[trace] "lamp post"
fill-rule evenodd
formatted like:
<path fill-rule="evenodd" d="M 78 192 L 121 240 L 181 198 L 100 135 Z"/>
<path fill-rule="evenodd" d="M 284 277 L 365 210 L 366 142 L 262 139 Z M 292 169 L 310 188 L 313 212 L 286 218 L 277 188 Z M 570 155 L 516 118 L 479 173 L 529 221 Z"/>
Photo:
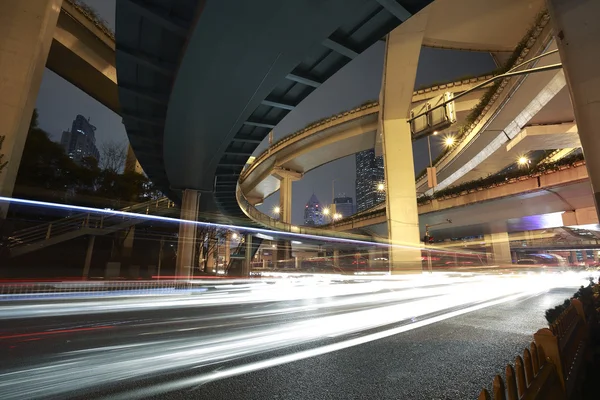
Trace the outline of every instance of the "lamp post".
<path fill-rule="evenodd" d="M 437 173 L 433 166 L 431 148 L 430 140 L 430 136 L 427 136 L 428 150 L 429 159 L 428 178 L 428 182 L 430 182 L 430 186 L 433 193 L 435 190 L 435 186 L 437 186 L 436 173 Z M 455 142 L 455 138 L 451 135 L 446 135 L 443 140 L 443 144 L 447 149 L 453 146 Z M 435 137 L 438 133 L 438 131 L 434 131 L 433 134 Z M 433 176 L 429 176 L 430 173 Z"/>

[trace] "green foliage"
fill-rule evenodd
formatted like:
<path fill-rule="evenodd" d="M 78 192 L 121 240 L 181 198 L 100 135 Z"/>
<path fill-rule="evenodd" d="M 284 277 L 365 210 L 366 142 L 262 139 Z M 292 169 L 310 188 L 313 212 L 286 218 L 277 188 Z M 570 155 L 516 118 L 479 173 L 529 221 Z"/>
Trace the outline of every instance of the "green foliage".
<path fill-rule="evenodd" d="M 93 23 L 109 37 L 114 40 L 115 36 L 113 31 L 108 25 L 107 21 L 101 17 L 99 15 L 94 8 L 88 5 L 81 0 L 66 0 L 76 8 Z"/>
<path fill-rule="evenodd" d="M 117 208 L 122 202 L 127 204 L 142 202 L 156 196 L 157 192 L 145 175 L 132 172 L 120 174 L 108 169 L 103 170 L 98 165 L 98 161 L 90 157 L 83 159 L 80 165 L 71 160 L 64 151 L 61 145 L 52 141 L 45 132 L 37 127 L 37 112 L 34 112 L 17 177 L 15 189 L 15 196 L 47 201 L 75 203 L 88 206 Z"/>
<path fill-rule="evenodd" d="M 588 278 L 590 282 L 588 286 L 581 286 L 578 290 L 573 296 L 574 299 L 580 300 L 585 310 L 586 309 L 594 304 L 594 290 L 595 284 L 593 278 Z M 571 303 L 571 299 L 566 299 L 563 303 L 559 305 L 549 309 L 545 313 L 545 317 L 549 325 L 553 324 L 564 311 L 569 307 Z"/>
<path fill-rule="evenodd" d="M 549 309 L 545 311 L 545 317 L 549 325 L 553 324 L 564 311 L 569 307 L 571 303 L 570 299 L 565 299 L 563 303 L 559 305 Z"/>
<path fill-rule="evenodd" d="M 513 179 L 527 176 L 532 177 L 536 176 L 540 174 L 558 170 L 562 167 L 576 164 L 583 160 L 583 154 L 577 154 L 572 156 L 564 158 L 553 163 L 539 164 L 530 169 L 518 169 L 511 171 L 497 174 L 476 180 L 467 182 L 454 186 L 448 187 L 439 191 L 434 192 L 433 196 L 420 196 L 418 199 L 418 204 L 424 204 L 433 199 L 443 198 L 449 196 L 458 195 L 463 192 L 490 188 L 500 184 L 505 183 Z"/>

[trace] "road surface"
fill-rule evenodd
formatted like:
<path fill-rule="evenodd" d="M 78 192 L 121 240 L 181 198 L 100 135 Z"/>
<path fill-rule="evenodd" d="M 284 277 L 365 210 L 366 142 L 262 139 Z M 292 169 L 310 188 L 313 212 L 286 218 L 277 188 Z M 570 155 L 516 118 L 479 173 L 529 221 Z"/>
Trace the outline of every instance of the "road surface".
<path fill-rule="evenodd" d="M 100 298 L 87 296 L 0 302 L 0 399 L 74 398 L 239 399 L 442 399 L 473 398 L 531 341 L 533 332 L 545 325 L 544 310 L 565 300 L 583 281 L 583 274 L 525 274 L 507 275 L 479 274 L 436 274 L 429 276 L 368 280 L 325 277 L 219 285 L 201 284 L 198 289 L 174 294 Z"/>

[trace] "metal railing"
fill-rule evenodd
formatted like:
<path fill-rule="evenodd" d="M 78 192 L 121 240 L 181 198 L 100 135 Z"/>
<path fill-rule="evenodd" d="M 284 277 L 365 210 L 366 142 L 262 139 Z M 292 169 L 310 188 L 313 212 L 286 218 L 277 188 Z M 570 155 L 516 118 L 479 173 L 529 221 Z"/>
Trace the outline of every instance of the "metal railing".
<path fill-rule="evenodd" d="M 60 281 L 34 282 L 7 282 L 0 284 L 0 300 L 13 300 L 23 298 L 51 298 L 77 294 L 94 294 L 98 295 L 107 294 L 129 294 L 138 295 L 164 292 L 187 289 L 191 289 L 191 283 L 187 281 L 170 280 L 150 281 L 100 281 L 96 282 Z"/>
<path fill-rule="evenodd" d="M 7 247 L 13 249 L 18 247 L 30 245 L 38 242 L 45 241 L 77 231 L 81 231 L 84 234 L 83 230 L 104 230 L 115 227 L 135 218 L 136 217 L 117 214 L 105 214 L 89 212 L 74 215 L 62 219 L 15 231 L 8 239 Z M 118 211 L 144 215 L 160 215 L 175 210 L 175 204 L 166 197 L 163 197 L 158 199 L 126 207 Z"/>

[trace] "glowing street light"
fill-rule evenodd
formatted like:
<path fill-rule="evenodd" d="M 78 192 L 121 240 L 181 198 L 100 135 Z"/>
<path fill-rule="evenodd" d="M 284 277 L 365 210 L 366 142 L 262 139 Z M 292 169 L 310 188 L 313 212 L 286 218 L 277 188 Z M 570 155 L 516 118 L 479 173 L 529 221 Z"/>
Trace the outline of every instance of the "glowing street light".
<path fill-rule="evenodd" d="M 326 207 L 327 208 L 323 208 L 322 211 L 323 215 L 328 216 L 330 213 L 330 209 Z"/>
<path fill-rule="evenodd" d="M 452 136 L 447 136 L 444 140 L 444 144 L 448 147 L 452 146 L 455 142 L 455 138 Z"/>
<path fill-rule="evenodd" d="M 275 206 L 273 209 L 273 213 L 277 215 L 279 215 L 281 211 L 281 208 L 279 206 Z"/>
<path fill-rule="evenodd" d="M 440 132 L 436 131 L 435 131 L 434 130 L 433 135 L 436 135 Z"/>
<path fill-rule="evenodd" d="M 233 234 L 232 232 L 231 238 L 234 239 L 238 239 L 238 234 L 234 232 Z"/>
<path fill-rule="evenodd" d="M 525 158 L 527 157 L 521 156 L 518 160 L 518 164 L 521 165 L 525 165 L 529 164 L 529 159 Z"/>
<path fill-rule="evenodd" d="M 342 214 L 338 213 L 336 213 L 333 215 L 333 219 L 336 220 L 342 219 Z"/>
<path fill-rule="evenodd" d="M 385 189 L 385 184 L 381 182 L 379 184 L 378 182 L 377 189 L 379 191 L 384 191 Z"/>

